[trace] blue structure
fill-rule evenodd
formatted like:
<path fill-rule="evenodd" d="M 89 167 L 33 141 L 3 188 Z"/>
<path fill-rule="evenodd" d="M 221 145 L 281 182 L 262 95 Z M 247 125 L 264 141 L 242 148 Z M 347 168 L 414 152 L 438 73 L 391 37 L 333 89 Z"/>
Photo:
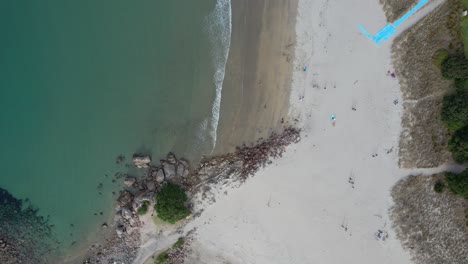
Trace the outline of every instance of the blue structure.
<path fill-rule="evenodd" d="M 358 26 L 363 34 L 368 38 L 373 40 L 377 45 L 381 45 L 384 42 L 388 40 L 397 32 L 396 28 L 400 25 L 412 15 L 427 3 L 430 0 L 421 0 L 418 4 L 409 11 L 403 16 L 392 24 L 390 24 L 390 23 L 386 25 L 374 35 L 370 35 L 360 23 Z"/>

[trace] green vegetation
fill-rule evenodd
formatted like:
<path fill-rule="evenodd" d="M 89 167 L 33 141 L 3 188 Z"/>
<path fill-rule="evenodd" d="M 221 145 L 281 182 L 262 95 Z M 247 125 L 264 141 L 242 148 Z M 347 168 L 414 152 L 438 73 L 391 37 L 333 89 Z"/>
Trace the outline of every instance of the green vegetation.
<path fill-rule="evenodd" d="M 468 169 L 466 169 L 466 170 L 459 174 L 454 173 L 450 173 L 450 172 L 446 173 L 446 180 L 449 190 L 455 194 L 460 196 L 464 198 L 464 199 L 468 199 Z"/>
<path fill-rule="evenodd" d="M 455 83 L 455 86 L 458 92 L 468 92 L 468 79 L 456 79 L 454 83 Z"/>
<path fill-rule="evenodd" d="M 147 213 L 149 205 L 150 205 L 150 202 L 148 201 L 143 201 L 142 205 L 137 209 L 137 214 L 139 215 L 143 215 Z"/>
<path fill-rule="evenodd" d="M 169 259 L 169 253 L 168 255 L 169 249 L 165 251 L 158 255 L 155 261 L 155 264 L 166 264 Z"/>
<path fill-rule="evenodd" d="M 175 184 L 169 183 L 162 187 L 161 191 L 156 195 L 156 201 L 155 209 L 157 213 L 159 218 L 164 221 L 168 222 L 172 224 L 186 217 L 190 214 L 190 210 L 185 205 L 188 199 L 183 189 L 179 186 Z"/>
<path fill-rule="evenodd" d="M 468 61 L 464 56 L 460 55 L 452 55 L 445 59 L 441 65 L 441 72 L 443 77 L 450 79 L 468 79 Z"/>
<path fill-rule="evenodd" d="M 457 93 L 447 96 L 444 98 L 442 110 L 442 119 L 446 124 L 449 131 L 453 132 L 464 127 L 464 126 L 468 125 L 468 93 L 458 92 Z"/>
<path fill-rule="evenodd" d="M 155 264 L 166 264 L 169 259 L 169 253 L 171 250 L 182 249 L 185 243 L 185 239 L 181 237 L 174 243 L 172 247 L 166 250 L 157 256 L 156 261 L 155 259 Z"/>
<path fill-rule="evenodd" d="M 449 146 L 448 144 L 449 149 L 452 153 L 453 159 L 457 162 L 461 163 L 468 162 L 468 126 L 465 126 L 465 127 L 461 129 L 456 131 L 449 142 Z"/>
<path fill-rule="evenodd" d="M 447 50 L 445 49 L 440 49 L 438 50 L 437 50 L 433 57 L 433 62 L 437 67 L 441 67 L 442 63 L 449 57 L 449 54 Z"/>
<path fill-rule="evenodd" d="M 468 58 L 468 17 L 463 17 L 461 24 L 462 40 L 463 40 L 464 52 L 466 58 Z"/>
<path fill-rule="evenodd" d="M 445 188 L 445 184 L 441 181 L 440 180 L 436 182 L 434 186 L 434 191 L 438 193 L 442 193 L 443 192 Z"/>

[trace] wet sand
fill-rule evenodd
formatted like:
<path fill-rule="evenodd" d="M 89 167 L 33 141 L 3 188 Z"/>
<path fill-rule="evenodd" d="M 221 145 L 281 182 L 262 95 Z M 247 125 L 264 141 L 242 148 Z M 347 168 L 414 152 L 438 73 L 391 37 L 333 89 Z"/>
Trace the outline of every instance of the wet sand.
<path fill-rule="evenodd" d="M 291 1 L 287 0 L 275 1 L 261 0 L 255 1 L 239 0 L 232 2 L 232 31 L 231 46 L 226 70 L 221 105 L 221 115 L 218 132 L 218 142 L 213 154 L 231 151 L 239 144 L 255 142 L 258 138 L 266 137 L 272 132 L 281 127 L 281 118 L 287 119 L 289 104 L 289 97 L 291 86 L 294 54 L 295 32 L 295 26 L 297 10 L 297 0 Z"/>

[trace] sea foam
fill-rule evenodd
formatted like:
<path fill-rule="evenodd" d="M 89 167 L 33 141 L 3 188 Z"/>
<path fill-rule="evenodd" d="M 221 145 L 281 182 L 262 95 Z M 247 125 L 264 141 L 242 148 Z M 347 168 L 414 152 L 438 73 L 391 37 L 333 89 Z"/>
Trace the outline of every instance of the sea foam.
<path fill-rule="evenodd" d="M 213 75 L 213 82 L 215 86 L 216 92 L 212 107 L 212 113 L 210 122 L 210 134 L 212 142 L 212 152 L 216 145 L 217 135 L 217 131 L 220 115 L 221 98 L 222 94 L 222 88 L 225 75 L 225 70 L 229 52 L 231 40 L 232 24 L 232 19 L 231 0 L 217 0 L 214 10 L 207 16 L 206 23 L 206 28 L 210 39 L 211 47 L 211 58 L 215 71 Z"/>

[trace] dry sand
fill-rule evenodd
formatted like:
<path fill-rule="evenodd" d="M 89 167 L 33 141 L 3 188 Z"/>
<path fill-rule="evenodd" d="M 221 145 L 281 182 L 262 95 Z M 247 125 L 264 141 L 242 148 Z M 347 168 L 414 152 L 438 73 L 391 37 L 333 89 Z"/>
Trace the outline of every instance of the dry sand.
<path fill-rule="evenodd" d="M 398 143 L 401 130 L 401 104 L 392 104 L 395 99 L 402 101 L 398 80 L 387 75 L 388 70 L 393 71 L 391 60 L 391 41 L 378 47 L 360 33 L 357 26 L 361 22 L 371 33 L 375 32 L 387 22 L 381 7 L 377 0 L 300 0 L 296 27 L 297 43 L 295 52 L 294 77 L 290 99 L 290 117 L 299 119 L 304 131 L 303 139 L 300 144 L 291 146 L 283 157 L 259 173 L 240 188 L 227 190 L 227 195 L 219 195 L 215 204 L 208 206 L 203 214 L 186 227 L 198 227 L 192 263 L 319 263 L 324 264 L 349 263 L 353 264 L 398 263 L 410 263 L 410 258 L 396 238 L 389 221 L 388 211 L 392 204 L 390 189 L 400 178 L 417 171 L 398 168 Z M 409 27 L 440 4 L 441 0 L 432 2 L 407 21 L 402 27 Z M 443 170 L 443 168 L 422 170 L 416 172 L 430 174 Z M 336 115 L 335 126 L 329 119 L 332 114 Z M 309 67 L 306 72 L 302 71 L 303 66 Z"/>

